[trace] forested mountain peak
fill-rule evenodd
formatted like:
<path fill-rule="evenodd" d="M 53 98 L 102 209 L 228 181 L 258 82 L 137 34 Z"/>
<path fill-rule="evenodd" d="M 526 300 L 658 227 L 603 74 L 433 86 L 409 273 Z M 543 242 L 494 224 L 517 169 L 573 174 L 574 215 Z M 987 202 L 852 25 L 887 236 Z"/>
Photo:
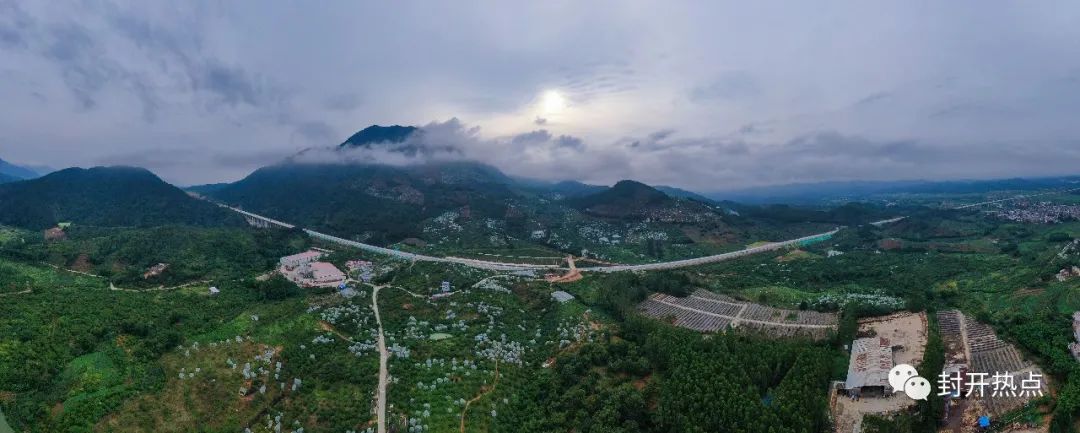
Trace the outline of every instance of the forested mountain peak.
<path fill-rule="evenodd" d="M 3 177 L 18 179 L 31 179 L 41 176 L 38 172 L 30 168 L 14 164 L 1 159 L 0 160 L 0 182 L 3 182 Z"/>
<path fill-rule="evenodd" d="M 351 136 L 344 142 L 340 144 L 340 147 L 369 147 L 373 144 L 388 142 L 393 143 L 400 143 L 404 141 L 419 128 L 412 126 L 390 125 L 392 126 L 371 125 L 357 132 Z"/>
<path fill-rule="evenodd" d="M 613 186 L 603 191 L 568 200 L 570 205 L 586 212 L 602 216 L 615 217 L 624 217 L 632 215 L 640 215 L 648 209 L 667 206 L 673 204 L 676 200 L 656 189 L 643 183 L 631 180 L 623 180 L 618 182 Z"/>
<path fill-rule="evenodd" d="M 0 215 L 0 223 L 36 229 L 50 227 L 60 222 L 69 221 L 84 225 L 109 226 L 150 226 L 176 224 L 186 224 L 208 226 L 242 224 L 238 217 L 209 203 L 195 199 L 176 187 L 165 182 L 146 169 L 131 167 L 93 167 L 64 169 L 36 179 L 0 185 L 0 208 L 5 209 Z"/>

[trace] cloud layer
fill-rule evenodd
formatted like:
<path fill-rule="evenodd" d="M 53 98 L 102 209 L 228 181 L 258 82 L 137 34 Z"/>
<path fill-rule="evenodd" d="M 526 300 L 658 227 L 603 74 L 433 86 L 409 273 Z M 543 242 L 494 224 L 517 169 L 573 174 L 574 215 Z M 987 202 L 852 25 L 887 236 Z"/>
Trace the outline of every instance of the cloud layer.
<path fill-rule="evenodd" d="M 422 158 L 469 158 L 491 163 L 514 175 L 608 183 L 627 178 L 706 191 L 765 184 L 826 180 L 990 177 L 1074 173 L 1080 161 L 1080 71 L 1080 6 L 1074 3 L 996 4 L 949 2 L 939 4 L 830 2 L 801 5 L 768 2 L 690 5 L 558 2 L 522 5 L 329 3 L 316 8 L 288 2 L 267 2 L 256 9 L 242 3 L 188 2 L 173 4 L 0 1 L 0 158 L 53 165 L 140 164 L 179 184 L 235 180 L 260 166 L 287 158 L 303 149 L 328 147 L 369 124 L 424 124 Z M 348 156 L 397 163 L 415 162 L 390 154 Z M 338 158 L 314 150 L 304 158 Z M 560 95 L 560 104 L 545 103 L 552 91 Z"/>

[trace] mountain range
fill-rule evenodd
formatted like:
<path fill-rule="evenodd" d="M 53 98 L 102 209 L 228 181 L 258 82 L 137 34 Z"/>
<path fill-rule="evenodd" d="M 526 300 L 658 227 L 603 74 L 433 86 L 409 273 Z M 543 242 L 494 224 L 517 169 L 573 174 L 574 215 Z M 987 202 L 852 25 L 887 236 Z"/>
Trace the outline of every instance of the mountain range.
<path fill-rule="evenodd" d="M 36 178 L 53 171 L 46 167 L 34 167 L 18 165 L 0 159 L 0 183 L 10 182 L 17 180 L 31 179 Z"/>
<path fill-rule="evenodd" d="M 1080 178 L 1017 179 L 963 182 L 842 182 L 777 186 L 703 195 L 669 186 L 655 187 L 627 179 L 608 187 L 572 181 L 552 182 L 511 177 L 491 166 L 471 161 L 436 162 L 399 166 L 370 163 L 306 163 L 291 159 L 259 169 L 237 182 L 195 186 L 187 190 L 207 198 L 298 225 L 378 244 L 390 244 L 410 239 L 448 238 L 439 225 L 459 230 L 471 224 L 508 239 L 525 239 L 561 227 L 564 241 L 579 224 L 610 228 L 630 225 L 664 231 L 678 239 L 693 225 L 691 240 L 749 238 L 752 230 L 772 230 L 796 224 L 857 224 L 886 214 L 882 209 L 857 205 L 821 210 L 790 206 L 757 206 L 752 203 L 816 203 L 831 198 L 853 198 L 908 191 L 931 192 L 961 192 L 1000 189 L 1031 189 L 1075 184 Z M 207 202 L 192 197 L 144 169 L 121 167 L 71 168 L 40 177 L 27 168 L 3 162 L 0 168 L 0 209 L 0 223 L 36 228 L 49 227 L 62 221 L 111 226 L 148 226 L 165 224 L 224 225 L 239 224 L 239 218 Z M 330 150 L 346 151 L 357 147 L 407 153 L 419 152 L 411 138 L 424 131 L 414 126 L 371 126 L 361 130 Z"/>
<path fill-rule="evenodd" d="M 1080 187 L 1080 176 L 1060 176 L 1054 177 L 938 181 L 924 180 L 819 182 L 777 185 L 730 190 L 705 194 L 713 200 L 728 200 L 746 203 L 766 203 L 817 204 L 830 201 L 847 201 L 864 200 L 896 194 L 959 194 L 1009 190 L 1020 191 L 1060 188 L 1071 188 Z"/>
<path fill-rule="evenodd" d="M 242 218 L 213 204 L 194 198 L 178 188 L 167 183 L 146 169 L 127 167 L 96 167 L 91 169 L 73 168 L 65 169 L 37 178 L 0 185 L 0 223 L 34 229 L 49 228 L 61 222 L 71 222 L 81 225 L 118 227 L 123 226 L 145 227 L 167 225 L 195 225 L 202 226 L 243 225 Z"/>

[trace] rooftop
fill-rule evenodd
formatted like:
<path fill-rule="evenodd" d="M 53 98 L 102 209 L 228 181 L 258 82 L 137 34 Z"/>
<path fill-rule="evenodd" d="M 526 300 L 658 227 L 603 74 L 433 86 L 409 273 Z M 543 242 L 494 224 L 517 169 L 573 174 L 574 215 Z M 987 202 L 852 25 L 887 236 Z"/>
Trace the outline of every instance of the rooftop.
<path fill-rule="evenodd" d="M 551 296 L 557 301 L 561 303 L 564 303 L 574 299 L 574 296 L 564 291 L 554 291 Z"/>
<path fill-rule="evenodd" d="M 322 256 L 322 253 L 317 251 L 310 250 L 304 252 L 288 256 L 282 258 L 283 261 L 299 260 L 306 259 L 312 259 L 317 258 Z"/>
<path fill-rule="evenodd" d="M 332 264 L 327 262 L 313 262 L 309 264 L 313 277 L 318 280 L 322 277 L 333 277 L 344 278 L 344 274 Z"/>
<path fill-rule="evenodd" d="M 889 387 L 888 374 L 893 366 L 893 357 L 892 348 L 888 339 L 883 337 L 870 337 L 853 340 L 851 354 L 845 386 L 848 389 L 859 388 L 869 386 Z"/>

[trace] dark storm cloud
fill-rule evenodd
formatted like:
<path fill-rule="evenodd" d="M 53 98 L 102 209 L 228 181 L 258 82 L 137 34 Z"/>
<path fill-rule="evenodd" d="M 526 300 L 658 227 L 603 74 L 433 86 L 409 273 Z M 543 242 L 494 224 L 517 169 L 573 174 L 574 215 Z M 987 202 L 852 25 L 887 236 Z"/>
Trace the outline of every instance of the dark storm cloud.
<path fill-rule="evenodd" d="M 626 178 L 706 190 L 749 185 L 816 180 L 987 177 L 1072 172 L 1080 165 L 1080 48 L 1080 6 L 1072 2 L 983 5 L 944 2 L 918 7 L 902 1 L 877 3 L 837 0 L 801 5 L 753 2 L 682 5 L 612 2 L 464 3 L 332 3 L 319 6 L 270 0 L 259 4 L 201 1 L 172 3 L 24 2 L 0 0 L 0 127 L 5 134 L 2 159 L 59 166 L 116 163 L 146 166 L 172 181 L 187 183 L 233 180 L 258 167 L 308 148 L 329 148 L 368 124 L 420 124 L 424 131 L 404 144 L 414 156 L 391 151 L 345 156 L 402 164 L 432 159 L 478 159 L 517 175 L 608 183 Z M 341 154 L 313 151 L 312 157 L 340 160 Z"/>
<path fill-rule="evenodd" d="M 338 135 L 334 128 L 323 122 L 317 121 L 301 122 L 296 127 L 296 133 L 309 143 L 320 144 L 330 143 L 337 139 Z"/>
<path fill-rule="evenodd" d="M 554 140 L 554 144 L 559 147 L 564 148 L 579 150 L 583 149 L 584 145 L 583 141 L 579 138 L 567 135 L 560 135 Z"/>
<path fill-rule="evenodd" d="M 214 102 L 234 107 L 240 104 L 255 106 L 263 104 L 273 94 L 267 92 L 262 85 L 249 76 L 247 72 L 241 69 L 216 63 L 208 63 L 194 72 L 191 78 L 195 89 L 206 91 L 214 95 Z"/>
<path fill-rule="evenodd" d="M 342 93 L 330 96 L 324 99 L 323 105 L 327 110 L 348 112 L 357 109 L 364 102 L 360 95 L 353 93 Z"/>
<path fill-rule="evenodd" d="M 517 135 L 511 138 L 510 143 L 517 145 L 525 145 L 540 142 L 545 142 L 551 140 L 552 136 L 547 130 L 541 129 Z"/>
<path fill-rule="evenodd" d="M 84 109 L 90 109 L 97 105 L 95 97 L 106 84 L 120 74 L 118 68 L 104 57 L 104 54 L 83 26 L 73 23 L 53 26 L 47 30 L 48 41 L 44 49 L 44 55 L 55 62 L 62 75 L 64 82 Z"/>
<path fill-rule="evenodd" d="M 671 136 L 675 133 L 675 129 L 663 129 L 649 134 L 648 138 L 653 141 L 660 141 L 665 139 Z"/>

